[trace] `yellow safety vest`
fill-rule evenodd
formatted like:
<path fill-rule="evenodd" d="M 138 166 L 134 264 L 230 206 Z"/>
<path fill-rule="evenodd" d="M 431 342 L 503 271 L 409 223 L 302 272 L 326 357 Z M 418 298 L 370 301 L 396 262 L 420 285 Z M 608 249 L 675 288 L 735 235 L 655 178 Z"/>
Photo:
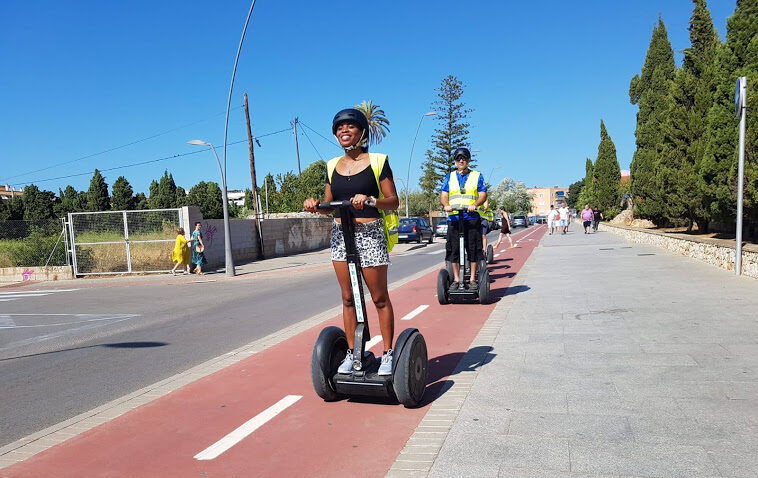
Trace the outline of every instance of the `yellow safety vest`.
<path fill-rule="evenodd" d="M 457 171 L 450 172 L 449 182 L 449 204 L 454 208 L 468 206 L 475 203 L 478 198 L 478 182 L 480 174 L 478 171 L 470 170 L 462 191 L 458 181 Z M 454 211 L 447 214 L 450 216 L 459 214 Z"/>
<path fill-rule="evenodd" d="M 493 222 L 494 218 L 493 210 L 489 208 L 485 209 L 481 209 L 479 208 L 477 209 L 482 219 L 484 219 L 490 222 Z"/>
<path fill-rule="evenodd" d="M 387 211 L 377 208 L 381 216 L 384 220 L 384 230 L 387 241 L 388 251 L 392 251 L 394 245 L 398 243 L 398 238 L 399 216 L 393 211 Z M 379 192 L 378 199 L 384 198 L 381 187 L 379 177 L 386 161 L 388 160 L 388 156 L 380 153 L 368 153 L 372 170 L 376 180 Z M 342 156 L 331 159 L 327 163 L 327 171 L 330 184 L 333 173 L 338 163 Z"/>

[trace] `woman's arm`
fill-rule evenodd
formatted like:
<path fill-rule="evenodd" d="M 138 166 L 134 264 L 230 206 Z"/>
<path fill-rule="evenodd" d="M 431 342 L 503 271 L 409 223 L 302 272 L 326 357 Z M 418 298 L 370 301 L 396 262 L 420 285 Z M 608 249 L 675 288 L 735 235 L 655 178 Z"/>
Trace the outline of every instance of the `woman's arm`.
<path fill-rule="evenodd" d="M 332 211 L 327 209 L 328 210 L 319 209 L 318 205 L 321 201 L 317 198 L 309 198 L 304 201 L 303 205 L 303 209 L 309 212 L 316 212 L 325 215 L 331 214 Z M 334 199 L 331 190 L 330 183 L 325 184 L 324 198 L 323 202 L 330 202 Z"/>

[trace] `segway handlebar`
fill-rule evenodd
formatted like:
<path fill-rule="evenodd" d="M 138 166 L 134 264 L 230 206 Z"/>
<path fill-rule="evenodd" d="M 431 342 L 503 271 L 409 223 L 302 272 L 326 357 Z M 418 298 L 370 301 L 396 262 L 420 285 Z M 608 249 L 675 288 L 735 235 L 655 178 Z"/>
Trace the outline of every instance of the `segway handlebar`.
<path fill-rule="evenodd" d="M 322 202 L 318 204 L 318 209 L 337 209 L 342 208 L 353 207 L 353 203 L 347 199 L 342 201 L 338 201 Z M 375 206 L 375 202 L 368 200 L 364 202 L 364 205 L 371 206 Z"/>

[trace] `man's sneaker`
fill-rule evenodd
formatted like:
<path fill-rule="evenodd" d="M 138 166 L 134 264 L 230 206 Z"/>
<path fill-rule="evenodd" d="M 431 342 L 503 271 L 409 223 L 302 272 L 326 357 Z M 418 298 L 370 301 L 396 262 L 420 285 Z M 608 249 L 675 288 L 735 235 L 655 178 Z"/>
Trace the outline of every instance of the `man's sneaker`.
<path fill-rule="evenodd" d="M 460 285 L 459 282 L 452 282 L 450 285 L 449 290 L 458 290 Z"/>
<path fill-rule="evenodd" d="M 478 290 L 479 286 L 478 281 L 477 281 L 473 280 L 475 281 L 470 281 L 468 287 L 469 290 Z"/>
<path fill-rule="evenodd" d="M 378 375 L 382 376 L 391 375 L 392 371 L 392 351 L 390 348 L 382 357 L 380 366 L 378 370 Z"/>
<path fill-rule="evenodd" d="M 353 369 L 353 363 L 354 357 L 352 351 L 348 349 L 346 356 L 344 360 L 340 365 L 338 369 L 338 373 L 343 374 L 350 374 Z"/>

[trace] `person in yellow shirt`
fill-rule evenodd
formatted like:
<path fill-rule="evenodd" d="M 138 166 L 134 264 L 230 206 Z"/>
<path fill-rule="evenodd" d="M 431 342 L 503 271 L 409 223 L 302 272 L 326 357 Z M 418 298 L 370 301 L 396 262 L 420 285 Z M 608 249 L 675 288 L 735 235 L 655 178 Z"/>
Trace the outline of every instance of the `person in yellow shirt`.
<path fill-rule="evenodd" d="M 470 275 L 471 279 L 468 285 L 468 290 L 477 290 L 479 286 L 477 279 L 477 270 L 478 262 L 483 259 L 482 248 L 480 216 L 476 209 L 487 201 L 487 190 L 483 176 L 480 172 L 468 169 L 471 158 L 471 154 L 467 147 L 459 147 L 453 153 L 456 169 L 445 176 L 441 189 L 440 201 L 448 215 L 448 229 L 445 260 L 451 262 L 454 278 L 449 290 L 456 290 L 464 287 L 459 261 L 460 255 L 458 237 L 459 231 L 464 225 L 459 223 L 458 213 L 453 209 L 464 207 L 463 219 L 467 233 L 466 240 L 466 247 L 471 269 Z"/>
<path fill-rule="evenodd" d="M 172 252 L 172 260 L 174 263 L 171 273 L 176 276 L 176 269 L 180 266 L 184 266 L 184 274 L 189 274 L 190 272 L 189 266 L 190 262 L 190 252 L 188 247 L 186 238 L 184 236 L 185 232 L 183 228 L 177 228 L 177 236 L 174 248 Z"/>

